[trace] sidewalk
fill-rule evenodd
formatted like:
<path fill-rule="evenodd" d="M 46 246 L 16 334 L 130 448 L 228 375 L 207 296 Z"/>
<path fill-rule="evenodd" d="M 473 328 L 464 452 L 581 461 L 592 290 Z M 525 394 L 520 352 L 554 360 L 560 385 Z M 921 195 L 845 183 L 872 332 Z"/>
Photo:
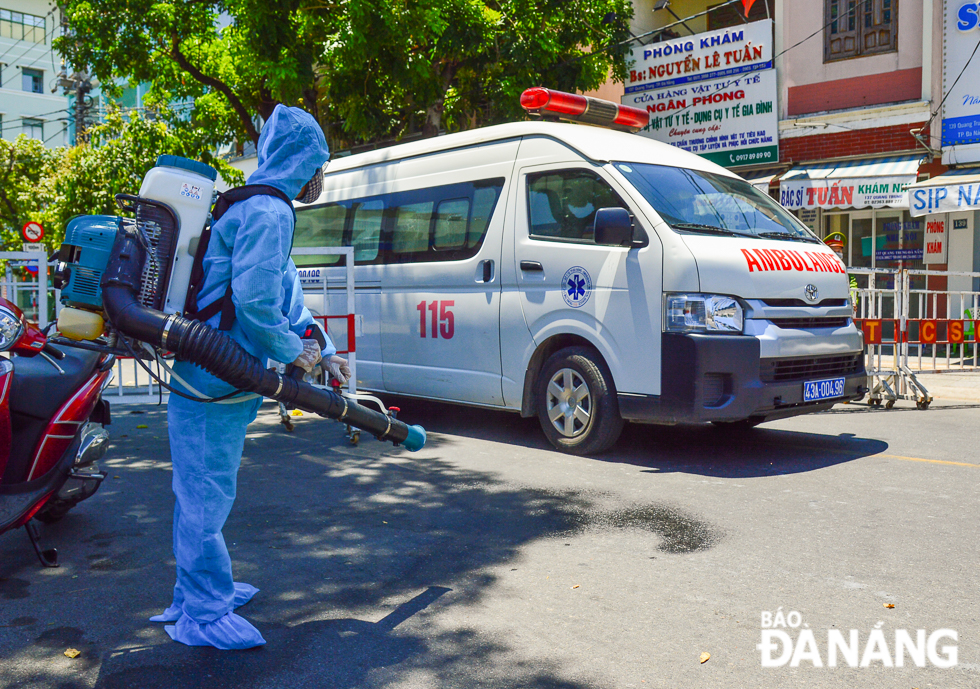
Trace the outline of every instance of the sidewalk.
<path fill-rule="evenodd" d="M 980 373 L 942 373 L 940 374 L 917 374 L 917 378 L 935 399 L 968 401 L 980 403 Z"/>

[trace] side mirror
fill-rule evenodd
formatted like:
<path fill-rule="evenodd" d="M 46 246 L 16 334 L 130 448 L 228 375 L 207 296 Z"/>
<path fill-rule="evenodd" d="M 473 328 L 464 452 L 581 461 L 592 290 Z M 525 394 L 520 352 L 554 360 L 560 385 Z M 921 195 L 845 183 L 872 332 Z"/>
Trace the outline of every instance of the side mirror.
<path fill-rule="evenodd" d="M 597 245 L 618 246 L 631 246 L 633 242 L 633 223 L 629 211 L 623 208 L 611 207 L 599 209 L 595 214 L 594 227 L 594 240 Z"/>

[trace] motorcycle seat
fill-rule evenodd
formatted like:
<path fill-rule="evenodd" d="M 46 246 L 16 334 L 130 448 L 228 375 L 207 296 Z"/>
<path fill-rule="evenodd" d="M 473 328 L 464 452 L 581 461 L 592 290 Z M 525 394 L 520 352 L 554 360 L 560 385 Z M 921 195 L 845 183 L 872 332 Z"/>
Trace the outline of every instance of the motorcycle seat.
<path fill-rule="evenodd" d="M 13 413 L 45 420 L 50 419 L 93 373 L 101 356 L 98 352 L 62 347 L 58 348 L 66 354 L 64 358 L 55 362 L 65 372 L 63 374 L 43 356 L 25 357 L 14 354 L 11 358 L 14 368 L 10 400 L 10 408 Z"/>

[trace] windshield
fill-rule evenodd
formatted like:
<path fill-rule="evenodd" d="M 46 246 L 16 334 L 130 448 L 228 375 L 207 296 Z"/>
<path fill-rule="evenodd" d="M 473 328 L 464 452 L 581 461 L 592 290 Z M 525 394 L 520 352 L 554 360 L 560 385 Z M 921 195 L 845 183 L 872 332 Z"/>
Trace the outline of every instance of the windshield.
<path fill-rule="evenodd" d="M 616 162 L 615 166 L 643 196 L 667 223 L 677 230 L 701 233 L 747 236 L 797 241 L 820 242 L 803 224 L 769 197 L 744 180 L 696 170 L 650 164 Z"/>

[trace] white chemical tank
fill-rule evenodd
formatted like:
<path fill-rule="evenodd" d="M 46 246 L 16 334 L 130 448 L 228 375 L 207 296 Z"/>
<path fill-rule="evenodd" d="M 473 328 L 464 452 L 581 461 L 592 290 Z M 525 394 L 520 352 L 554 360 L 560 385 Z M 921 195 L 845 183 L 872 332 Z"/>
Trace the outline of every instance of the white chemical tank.
<path fill-rule="evenodd" d="M 191 250 L 195 250 L 210 213 L 217 174 L 215 169 L 203 163 L 173 155 L 160 155 L 155 166 L 145 175 L 139 193 L 140 197 L 165 203 L 177 214 L 179 225 L 174 258 L 170 271 L 167 293 L 163 305 L 163 312 L 170 314 L 183 314 L 184 306 L 194 258 Z"/>

